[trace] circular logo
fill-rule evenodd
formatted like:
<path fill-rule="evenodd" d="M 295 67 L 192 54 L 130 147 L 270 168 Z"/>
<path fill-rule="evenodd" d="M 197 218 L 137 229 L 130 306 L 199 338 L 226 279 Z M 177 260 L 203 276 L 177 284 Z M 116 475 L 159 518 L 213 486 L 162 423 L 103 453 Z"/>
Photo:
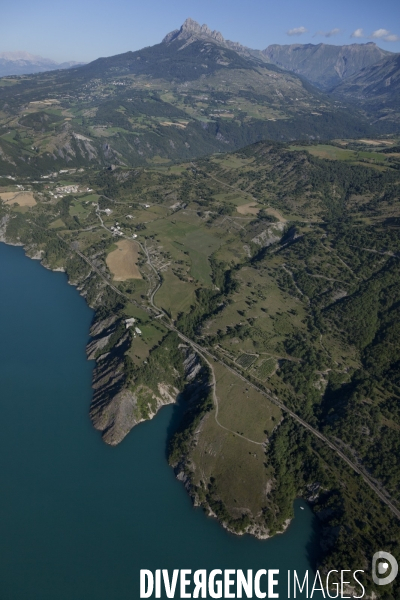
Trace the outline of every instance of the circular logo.
<path fill-rule="evenodd" d="M 393 582 L 396 577 L 398 573 L 398 564 L 396 559 L 389 552 L 380 551 L 374 554 L 372 562 L 372 573 L 373 581 L 378 585 L 385 585 Z M 389 573 L 386 575 L 384 574 Z"/>

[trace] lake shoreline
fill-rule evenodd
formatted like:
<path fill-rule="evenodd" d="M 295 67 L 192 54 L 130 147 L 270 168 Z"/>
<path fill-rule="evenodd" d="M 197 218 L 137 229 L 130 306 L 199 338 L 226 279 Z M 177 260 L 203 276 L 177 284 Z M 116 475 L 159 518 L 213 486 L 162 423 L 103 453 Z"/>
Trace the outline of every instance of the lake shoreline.
<path fill-rule="evenodd" d="M 92 387 L 93 394 L 89 414 L 93 427 L 102 433 L 102 439 L 106 444 L 114 447 L 121 443 L 133 428 L 144 421 L 153 419 L 161 408 L 168 404 L 175 404 L 178 400 L 180 391 L 176 389 L 174 398 L 167 393 L 168 397 L 161 393 L 156 396 L 156 410 L 148 415 L 147 419 L 142 418 L 126 419 L 126 407 L 132 405 L 136 399 L 128 388 L 124 366 L 124 362 L 120 356 L 113 355 L 112 351 L 96 356 L 97 352 L 103 348 L 117 328 L 117 318 L 112 316 L 105 319 L 98 318 L 96 309 L 88 304 L 86 295 L 80 281 L 72 281 L 65 268 L 53 268 L 45 262 L 42 252 L 34 248 L 20 243 L 7 240 L 6 233 L 0 228 L 0 242 L 13 246 L 22 247 L 27 258 L 40 261 L 41 266 L 48 270 L 56 272 L 62 272 L 66 274 L 68 284 L 76 288 L 80 295 L 94 312 L 89 332 L 89 338 L 86 348 L 87 359 L 96 362 L 93 370 Z M 240 536 L 247 534 L 253 536 L 259 540 L 267 540 L 286 531 L 292 519 L 286 519 L 282 529 L 271 536 L 268 529 L 256 523 L 252 523 L 243 530 L 236 530 L 214 513 L 209 505 L 199 501 L 198 497 L 184 471 L 184 467 L 181 463 L 180 468 L 173 468 L 176 478 L 182 482 L 194 506 L 202 506 L 205 514 L 209 517 L 215 518 L 222 528 L 232 534 Z M 186 381 L 191 379 L 193 369 L 186 373 Z M 119 343 L 122 347 L 127 338 L 127 333 Z"/>

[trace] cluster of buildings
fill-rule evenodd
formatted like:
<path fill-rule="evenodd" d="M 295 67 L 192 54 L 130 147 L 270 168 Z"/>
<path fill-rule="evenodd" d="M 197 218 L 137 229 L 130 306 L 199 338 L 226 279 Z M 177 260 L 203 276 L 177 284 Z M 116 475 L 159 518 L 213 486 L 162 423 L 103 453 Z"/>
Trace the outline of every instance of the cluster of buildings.
<path fill-rule="evenodd" d="M 121 228 L 117 222 L 115 225 L 116 226 L 111 226 L 111 228 L 110 228 L 113 233 L 113 235 L 122 236 L 124 235 L 121 229 Z"/>
<path fill-rule="evenodd" d="M 65 186 L 58 187 L 54 190 L 59 194 L 68 194 L 77 193 L 79 190 L 79 185 L 69 185 Z"/>
<path fill-rule="evenodd" d="M 116 222 L 115 225 L 110 227 L 111 232 L 112 231 L 113 235 L 119 236 L 123 236 L 124 234 L 118 222 Z M 111 208 L 107 208 L 102 211 L 103 212 L 108 216 L 113 212 Z M 137 234 L 132 234 L 132 239 L 136 239 L 138 237 Z M 131 215 L 126 215 L 127 218 L 131 219 L 135 218 Z"/>
<path fill-rule="evenodd" d="M 73 194 L 85 192 L 90 192 L 94 191 L 90 188 L 83 189 L 79 189 L 79 185 L 69 185 L 65 186 L 60 186 L 56 188 L 55 189 L 55 193 L 51 191 L 47 192 L 55 198 L 61 198 L 68 194 Z"/>
<path fill-rule="evenodd" d="M 78 169 L 64 169 L 57 172 L 50 173 L 49 175 L 41 175 L 41 179 L 47 179 L 54 178 L 61 174 L 61 175 L 64 174 L 68 173 L 72 174 L 78 172 L 84 172 L 84 169 L 82 168 Z"/>

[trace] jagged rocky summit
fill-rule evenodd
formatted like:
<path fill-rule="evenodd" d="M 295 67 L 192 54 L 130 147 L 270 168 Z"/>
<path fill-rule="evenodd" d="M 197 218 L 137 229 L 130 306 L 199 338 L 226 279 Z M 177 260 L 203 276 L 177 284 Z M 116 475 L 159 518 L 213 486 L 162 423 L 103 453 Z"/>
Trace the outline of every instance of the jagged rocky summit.
<path fill-rule="evenodd" d="M 180 28 L 173 31 L 167 34 L 162 41 L 162 42 L 167 44 L 174 41 L 182 41 L 188 43 L 198 40 L 209 41 L 216 43 L 221 46 L 234 50 L 240 54 L 247 56 L 258 55 L 259 51 L 250 49 L 237 42 L 226 40 L 220 32 L 215 30 L 213 31 L 205 24 L 201 25 L 193 19 L 187 18 Z"/>
<path fill-rule="evenodd" d="M 221 33 L 215 30 L 211 31 L 209 27 L 205 24 L 201 25 L 191 18 L 187 18 L 180 28 L 167 34 L 163 39 L 163 43 L 168 43 L 177 40 L 187 40 L 192 37 L 197 38 L 210 38 L 221 44 L 225 44 L 225 40 Z"/>

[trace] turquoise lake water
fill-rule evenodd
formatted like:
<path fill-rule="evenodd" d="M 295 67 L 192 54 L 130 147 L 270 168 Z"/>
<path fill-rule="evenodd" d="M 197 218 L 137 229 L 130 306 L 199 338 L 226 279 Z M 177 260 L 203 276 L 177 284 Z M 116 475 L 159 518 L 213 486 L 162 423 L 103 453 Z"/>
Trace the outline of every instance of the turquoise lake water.
<path fill-rule="evenodd" d="M 23 249 L 0 244 L 0 578 L 0 600 L 136 600 L 139 596 L 139 569 L 167 569 L 281 569 L 280 579 L 285 583 L 287 569 L 296 569 L 300 573 L 313 567 L 318 540 L 315 518 L 305 503 L 298 501 L 295 506 L 295 518 L 285 534 L 266 541 L 259 541 L 249 536 L 238 537 L 227 533 L 218 523 L 193 506 L 182 484 L 176 479 L 166 460 L 167 432 L 177 409 L 171 406 L 163 409 L 153 421 L 141 424 L 115 449 L 105 445 L 90 423 L 88 414 L 91 397 L 91 380 L 94 363 L 86 360 L 85 349 L 93 313 L 62 273 L 52 273 L 24 255 Z M 280 598 L 286 598 L 286 584 L 279 588 Z"/>

